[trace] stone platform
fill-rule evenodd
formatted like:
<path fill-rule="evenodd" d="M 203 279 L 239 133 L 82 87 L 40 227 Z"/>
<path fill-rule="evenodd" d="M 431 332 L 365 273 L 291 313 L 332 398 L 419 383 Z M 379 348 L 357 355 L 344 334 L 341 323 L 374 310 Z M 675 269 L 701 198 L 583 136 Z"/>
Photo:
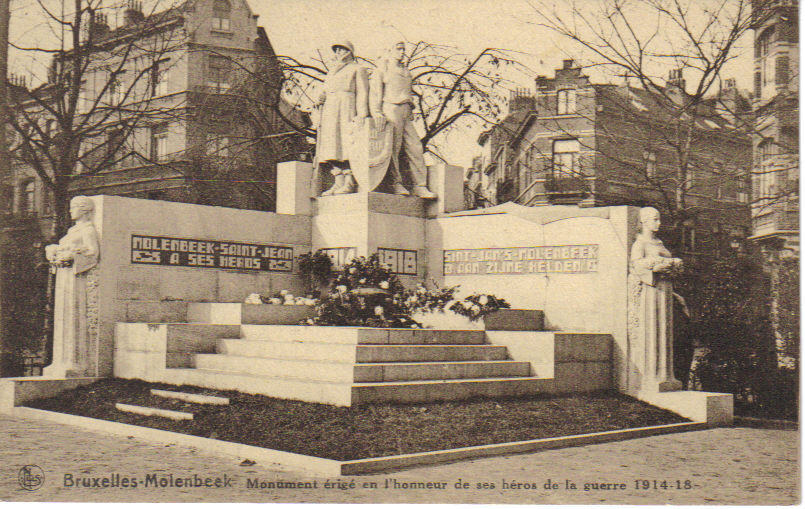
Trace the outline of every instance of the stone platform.
<path fill-rule="evenodd" d="M 612 336 L 601 334 L 566 334 L 543 331 L 396 329 L 278 325 L 292 314 L 305 314 L 305 306 L 254 306 L 235 304 L 189 304 L 188 319 L 196 323 L 172 324 L 120 323 L 116 325 L 115 376 L 176 384 L 184 384 L 343 406 L 376 402 L 420 402 L 487 397 L 523 396 L 541 393 L 578 392 L 611 389 Z M 543 315 L 536 311 L 512 310 L 512 321 L 503 314 L 489 321 L 488 327 L 522 329 L 525 322 L 541 328 Z M 512 357 L 507 341 L 516 353 L 526 341 L 529 351 L 540 350 L 541 359 Z M 496 333 L 503 344 L 489 342 Z"/>

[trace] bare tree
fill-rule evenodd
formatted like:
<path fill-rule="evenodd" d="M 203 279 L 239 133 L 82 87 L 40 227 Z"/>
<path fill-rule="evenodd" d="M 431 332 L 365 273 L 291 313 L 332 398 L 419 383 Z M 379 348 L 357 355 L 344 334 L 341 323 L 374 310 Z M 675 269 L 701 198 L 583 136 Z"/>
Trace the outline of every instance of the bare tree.
<path fill-rule="evenodd" d="M 727 153 L 717 162 L 711 157 L 701 157 L 707 146 L 731 146 L 730 139 L 749 136 L 750 108 L 731 112 L 715 103 L 713 97 L 718 96 L 727 77 L 725 67 L 740 55 L 741 45 L 762 13 L 762 1 L 725 0 L 605 0 L 598 2 L 551 4 L 546 1 L 534 0 L 535 24 L 544 27 L 574 43 L 592 66 L 602 70 L 614 79 L 626 79 L 628 93 L 611 95 L 611 108 L 622 111 L 628 121 L 644 126 L 637 131 L 642 152 L 650 154 L 660 150 L 673 155 L 673 166 L 665 171 L 655 171 L 650 161 L 621 156 L 620 146 L 596 147 L 596 153 L 623 167 L 655 190 L 665 207 L 675 231 L 680 234 L 684 225 L 699 214 L 717 211 L 722 204 L 694 199 L 706 189 L 721 182 L 725 184 L 748 180 L 751 157 L 750 145 Z M 748 194 L 742 183 L 734 192 Z"/>
<path fill-rule="evenodd" d="M 439 146 L 445 134 L 454 129 L 471 128 L 477 125 L 487 126 L 497 122 L 517 78 L 532 73 L 518 61 L 515 52 L 496 48 L 488 48 L 474 54 L 465 53 L 454 47 L 420 41 L 408 44 L 405 64 L 413 75 L 413 88 L 416 99 L 414 111 L 415 121 L 420 123 L 424 149 L 439 157 Z M 262 111 L 272 111 L 288 129 L 315 138 L 316 126 L 305 117 L 290 112 L 306 111 L 315 117 L 314 104 L 328 70 L 329 60 L 320 54 L 313 58 L 306 59 L 293 56 L 278 55 L 279 68 L 269 75 L 278 77 L 277 95 L 268 94 L 259 106 Z M 375 62 L 364 58 L 359 58 L 370 70 L 375 67 Z"/>
<path fill-rule="evenodd" d="M 156 162 L 143 140 L 149 127 L 172 120 L 183 114 L 183 105 L 174 98 L 164 98 L 160 89 L 165 71 L 165 58 L 187 41 L 180 28 L 177 9 L 156 3 L 150 13 L 142 14 L 141 5 L 130 0 L 126 14 L 127 24 L 113 31 L 107 23 L 109 8 L 102 6 L 101 0 L 73 0 L 72 9 L 64 14 L 51 11 L 45 3 L 38 3 L 43 15 L 54 27 L 55 38 L 52 45 L 25 47 L 16 46 L 17 50 L 52 58 L 47 79 L 43 84 L 12 95 L 12 115 L 10 121 L 17 143 L 13 150 L 17 160 L 35 171 L 51 195 L 55 216 L 53 235 L 63 234 L 69 224 L 68 204 L 70 183 L 78 176 L 96 174 L 124 161 Z"/>

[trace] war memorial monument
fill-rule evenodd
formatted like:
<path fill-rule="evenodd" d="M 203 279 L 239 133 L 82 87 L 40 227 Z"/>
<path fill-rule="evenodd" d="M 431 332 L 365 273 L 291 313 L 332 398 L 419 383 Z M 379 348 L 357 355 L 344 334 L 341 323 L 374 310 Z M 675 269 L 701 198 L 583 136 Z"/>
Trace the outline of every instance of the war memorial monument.
<path fill-rule="evenodd" d="M 614 389 L 695 421 L 715 425 L 732 423 L 732 395 L 684 391 L 673 376 L 672 289 L 663 274 L 680 263 L 655 236 L 661 218 L 655 209 L 624 206 L 581 208 L 573 206 L 524 207 L 510 203 L 479 210 L 463 210 L 463 168 L 442 164 L 427 167 L 410 119 L 411 83 L 398 44 L 373 76 L 354 63 L 352 43 L 341 41 L 332 46 L 340 61 L 326 79 L 315 162 L 289 162 L 279 165 L 276 213 L 107 196 L 75 197 L 70 212 L 76 224 L 57 245 L 47 247 L 47 257 L 57 274 L 53 361 L 42 376 L 0 380 L 2 410 L 9 413 L 27 401 L 108 377 L 190 385 L 342 406 L 379 402 L 417 402 Z M 299 272 L 298 256 L 322 250 L 337 264 L 376 253 L 407 287 L 424 282 L 503 296 L 513 307 L 477 327 L 395 329 L 298 325 L 314 311 L 310 306 L 243 303 L 250 294 L 304 293 L 305 282 Z"/>

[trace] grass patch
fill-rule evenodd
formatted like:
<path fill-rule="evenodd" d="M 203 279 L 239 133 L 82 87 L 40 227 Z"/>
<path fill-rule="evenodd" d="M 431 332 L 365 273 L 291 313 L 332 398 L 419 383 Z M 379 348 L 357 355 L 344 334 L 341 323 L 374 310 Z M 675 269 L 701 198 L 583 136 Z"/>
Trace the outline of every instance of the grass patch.
<path fill-rule="evenodd" d="M 342 461 L 453 448 L 555 437 L 684 422 L 688 419 L 621 394 L 612 392 L 573 396 L 481 399 L 467 401 L 406 404 L 372 404 L 346 408 L 245 394 L 233 391 L 216 391 L 193 387 L 144 382 L 139 380 L 105 379 L 55 396 L 26 403 L 29 407 L 159 429 Z M 120 412 L 114 408 L 116 402 L 191 412 L 196 415 L 193 421 L 175 421 Z M 199 405 L 152 396 L 149 391 L 153 388 L 230 397 L 230 406 Z"/>

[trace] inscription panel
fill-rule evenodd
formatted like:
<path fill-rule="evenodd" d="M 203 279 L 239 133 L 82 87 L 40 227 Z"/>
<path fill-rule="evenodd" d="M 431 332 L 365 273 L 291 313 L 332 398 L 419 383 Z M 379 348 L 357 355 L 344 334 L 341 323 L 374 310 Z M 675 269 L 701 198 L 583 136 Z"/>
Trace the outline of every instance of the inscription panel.
<path fill-rule="evenodd" d="M 226 269 L 234 269 L 275 272 L 293 272 L 293 248 L 285 246 L 249 243 L 137 235 L 131 235 L 131 263 L 139 264 Z"/>
<path fill-rule="evenodd" d="M 382 248 L 377 248 L 380 263 L 384 264 L 392 273 L 404 275 L 417 275 L 417 252 L 413 250 Z"/>
<path fill-rule="evenodd" d="M 566 246 L 552 246 L 474 249 L 445 250 L 443 258 L 444 275 L 507 275 L 542 273 L 589 273 L 598 271 L 598 245 L 568 245 Z"/>

